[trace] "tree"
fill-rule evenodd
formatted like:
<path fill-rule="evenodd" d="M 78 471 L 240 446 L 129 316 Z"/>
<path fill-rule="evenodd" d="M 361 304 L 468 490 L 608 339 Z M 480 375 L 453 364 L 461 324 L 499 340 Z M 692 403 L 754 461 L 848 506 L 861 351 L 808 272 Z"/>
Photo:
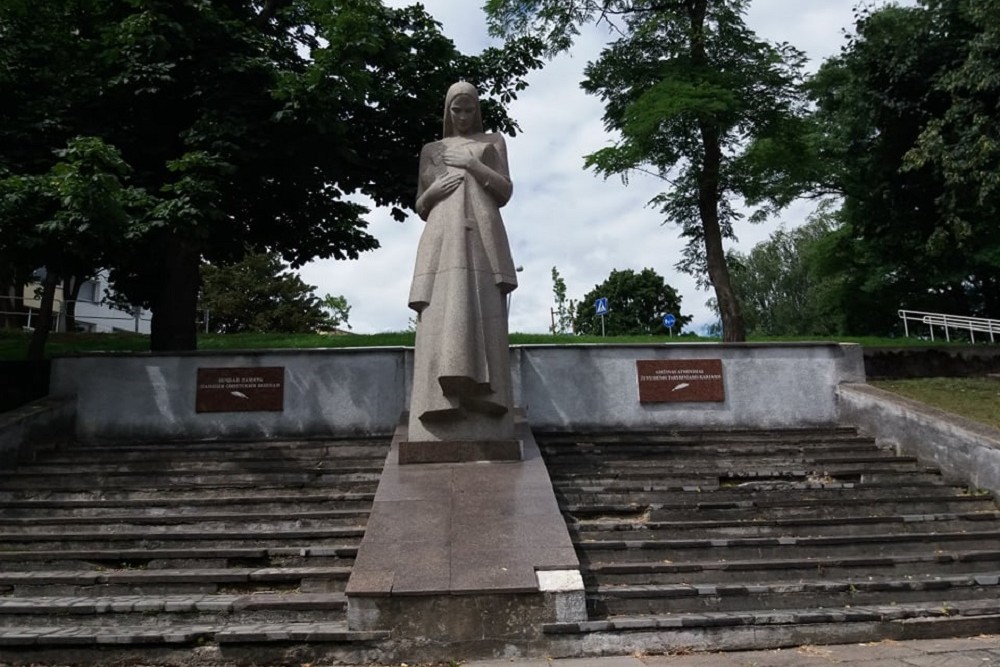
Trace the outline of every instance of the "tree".
<path fill-rule="evenodd" d="M 935 24 L 952 29 L 952 39 L 966 37 L 961 32 L 954 36 L 955 23 L 972 34 L 956 50 L 965 57 L 933 79 L 933 91 L 947 97 L 948 107 L 941 116 L 930 120 L 924 127 L 915 145 L 904 157 L 903 171 L 920 171 L 929 168 L 939 175 L 942 186 L 936 202 L 941 221 L 927 242 L 932 247 L 952 243 L 957 244 L 966 256 L 966 275 L 955 274 L 965 285 L 968 313 L 995 317 L 1000 311 L 1000 231 L 996 222 L 1000 209 L 1000 131 L 996 115 L 1000 107 L 1000 0 L 983 0 L 946 3 L 941 0 L 928 1 L 925 5 Z"/>
<path fill-rule="evenodd" d="M 564 280 L 559 273 L 556 267 L 552 267 L 553 290 L 555 301 L 555 307 L 552 312 L 552 323 L 550 327 L 550 334 L 566 334 L 572 332 L 573 319 L 576 303 L 573 299 L 567 300 L 567 288 Z"/>
<path fill-rule="evenodd" d="M 737 197 L 760 208 L 758 218 L 790 203 L 813 168 L 800 78 L 804 55 L 786 44 L 772 45 L 758 39 L 743 21 L 747 0 L 489 0 L 487 6 L 494 30 L 505 35 L 528 33 L 543 35 L 552 51 L 567 49 L 580 23 L 592 20 L 615 22 L 621 35 L 587 69 L 583 88 L 605 101 L 605 127 L 621 135 L 616 144 L 587 156 L 586 165 L 606 176 L 641 171 L 655 174 L 673 187 L 653 200 L 668 221 L 679 224 L 688 244 L 678 268 L 698 276 L 706 275 L 721 310 L 725 341 L 744 341 L 745 329 L 738 299 L 732 288 L 722 240 L 733 235 L 733 223 L 741 217 L 734 204 Z"/>
<path fill-rule="evenodd" d="M 780 228 L 767 240 L 758 244 L 746 255 L 735 251 L 728 262 L 732 268 L 733 284 L 743 306 L 748 331 L 765 336 L 826 335 L 839 333 L 839 318 L 829 311 L 829 285 L 820 279 L 815 267 L 817 243 L 828 237 L 836 227 L 836 213 L 828 202 L 803 226 L 789 230 Z"/>
<path fill-rule="evenodd" d="M 129 170 L 116 150 L 96 138 L 75 138 L 64 149 L 56 152 L 57 161 L 48 172 L 38 175 L 13 175 L 0 179 L 0 219 L 6 232 L 0 242 L 0 255 L 9 258 L 26 278 L 34 268 L 44 267 L 39 312 L 28 348 L 28 359 L 41 359 L 51 323 L 56 287 L 61 279 L 93 274 L 114 251 L 108 244 L 123 236 L 125 224 L 134 209 L 141 209 L 146 203 L 145 193 L 123 184 Z"/>
<path fill-rule="evenodd" d="M 995 190 L 988 185 L 994 180 L 995 130 L 971 109 L 981 102 L 995 110 L 997 87 L 993 86 L 1000 69 L 994 42 L 989 41 L 1000 21 L 996 12 L 980 14 L 981 2 L 941 2 L 928 0 L 915 7 L 888 6 L 877 10 L 859 10 L 855 33 L 838 57 L 826 61 L 810 84 L 817 107 L 816 119 L 823 132 L 823 146 L 831 189 L 843 194 L 842 225 L 817 247 L 816 269 L 826 273 L 826 283 L 843 309 L 845 333 L 886 335 L 898 327 L 897 309 L 902 308 L 984 316 L 1000 309 L 1000 233 L 995 222 L 999 209 Z"/>
<path fill-rule="evenodd" d="M 413 197 L 414 159 L 422 143 L 439 132 L 441 92 L 457 78 L 466 78 L 482 88 L 487 122 L 508 134 L 517 128 L 503 109 L 525 85 L 523 75 L 537 64 L 538 45 L 526 40 L 472 57 L 459 53 L 420 6 L 390 10 L 376 0 L 273 0 L 241 3 L 186 0 L 57 0 L 41 3 L 13 0 L 0 5 L 0 89 L 15 92 L 14 104 L 0 105 L 0 172 L 10 175 L 44 174 L 53 164 L 52 151 L 74 136 L 97 137 L 117 150 L 131 170 L 131 183 L 148 194 L 147 207 L 128 219 L 122 245 L 108 263 L 116 291 L 153 311 L 151 347 L 156 350 L 195 348 L 195 315 L 201 263 L 226 264 L 238 261 L 248 247 L 257 252 L 276 252 L 294 268 L 316 257 L 353 258 L 378 244 L 366 230 L 365 208 L 346 197 L 360 192 L 401 220 Z"/>
<path fill-rule="evenodd" d="M 337 328 L 345 325 L 348 329 L 352 328 L 348 320 L 351 307 L 344 296 L 326 294 L 321 301 L 327 319 L 326 326 L 330 328 Z"/>
<path fill-rule="evenodd" d="M 661 321 L 666 314 L 674 314 L 678 331 L 691 321 L 691 316 L 681 315 L 681 298 L 674 288 L 666 284 L 664 278 L 651 269 L 645 268 L 639 274 L 632 270 L 613 270 L 605 281 L 586 294 L 577 305 L 573 331 L 579 334 L 596 335 L 602 332 L 600 317 L 594 314 L 593 305 L 598 298 L 608 299 L 609 314 L 605 316 L 604 331 L 606 335 L 668 335 L 668 331 Z"/>
<path fill-rule="evenodd" d="M 321 301 L 314 293 L 315 287 L 305 284 L 298 275 L 285 267 L 276 253 L 253 253 L 247 255 L 238 263 L 226 266 L 205 265 L 202 270 L 203 284 L 199 308 L 207 313 L 210 330 L 216 333 L 241 333 L 245 332 L 276 333 L 305 333 L 335 326 L 346 320 L 347 302 L 343 300 L 343 320 L 338 320 L 326 311 L 333 296 Z"/>

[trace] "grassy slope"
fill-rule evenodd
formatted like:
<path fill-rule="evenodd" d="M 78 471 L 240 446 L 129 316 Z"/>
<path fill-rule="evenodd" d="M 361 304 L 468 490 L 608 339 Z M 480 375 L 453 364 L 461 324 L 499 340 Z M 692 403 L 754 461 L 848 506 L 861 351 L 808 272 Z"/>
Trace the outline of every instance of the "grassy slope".
<path fill-rule="evenodd" d="M 1000 379 L 971 377 L 969 378 L 925 378 L 917 379 L 872 381 L 872 385 L 993 427 L 1000 429 Z"/>
<path fill-rule="evenodd" d="M 199 336 L 198 345 L 200 350 L 236 350 L 259 349 L 412 346 L 414 335 L 411 331 L 363 335 L 271 334 L 211 334 Z M 115 352 L 137 352 L 148 351 L 148 336 L 126 333 L 104 334 L 77 334 L 51 334 L 46 349 L 47 356 L 104 351 Z M 512 333 L 510 341 L 514 344 L 663 344 L 687 342 L 718 342 L 718 339 L 693 336 L 631 336 L 609 337 Z M 859 338 L 753 338 L 750 342 L 849 342 L 869 346 L 921 346 L 927 343 L 916 339 Z M 0 330 L 0 360 L 25 359 L 29 335 L 20 331 Z"/>

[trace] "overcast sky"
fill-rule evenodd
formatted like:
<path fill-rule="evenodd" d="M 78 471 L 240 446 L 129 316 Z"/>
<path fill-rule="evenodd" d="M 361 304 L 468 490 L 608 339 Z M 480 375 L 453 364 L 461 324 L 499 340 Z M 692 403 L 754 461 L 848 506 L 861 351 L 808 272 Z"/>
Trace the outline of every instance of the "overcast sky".
<path fill-rule="evenodd" d="M 511 302 L 510 327 L 511 332 L 547 332 L 553 300 L 551 269 L 555 265 L 567 283 L 568 297 L 578 299 L 605 280 L 612 270 L 653 268 L 682 295 L 681 312 L 694 318 L 688 329 L 697 331 L 717 318 L 705 304 L 712 294 L 696 287 L 695 279 L 674 269 L 683 245 L 675 225 L 662 225 L 662 216 L 645 204 L 663 188 L 661 180 L 634 174 L 626 187 L 619 178 L 603 179 L 583 169 L 583 156 L 611 143 L 601 121 L 603 110 L 600 101 L 579 89 L 584 65 L 598 56 L 603 43 L 611 37 L 603 27 L 585 29 L 573 49 L 528 76 L 530 85 L 508 109 L 523 131 L 507 141 L 515 195 L 503 211 L 515 264 L 523 269 Z M 350 322 L 357 334 L 406 330 L 412 313 L 406 305 L 418 238 L 423 224 L 414 213 L 403 223 L 394 222 L 386 211 L 372 210 L 369 229 L 379 240 L 382 247 L 354 261 L 321 260 L 308 264 L 299 271 L 304 281 L 317 287 L 316 294 L 343 294 L 351 305 Z M 852 10 L 858 0 L 753 0 L 746 19 L 761 38 L 788 42 L 806 52 L 811 70 L 839 50 L 852 23 Z M 461 51 L 473 54 L 492 44 L 478 0 L 424 0 L 423 4 Z M 804 202 L 788 209 L 777 219 L 760 225 L 738 224 L 736 247 L 745 253 L 781 225 L 792 227 L 802 223 L 813 207 Z M 385 4 L 401 6 L 413 3 L 405 0 L 390 0 Z"/>

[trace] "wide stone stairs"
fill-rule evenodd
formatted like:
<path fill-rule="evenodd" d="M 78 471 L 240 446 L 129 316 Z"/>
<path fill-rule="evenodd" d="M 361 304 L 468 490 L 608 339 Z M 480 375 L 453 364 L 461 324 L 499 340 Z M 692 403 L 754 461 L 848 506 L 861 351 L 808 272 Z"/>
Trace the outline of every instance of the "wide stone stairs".
<path fill-rule="evenodd" d="M 0 654 L 9 660 L 59 660 L 67 654 L 77 659 L 86 652 L 99 664 L 112 652 L 117 661 L 131 649 L 146 664 L 169 663 L 172 651 L 187 665 L 200 653 L 209 662 L 225 653 L 259 655 L 305 644 L 345 653 L 344 647 L 362 647 L 383 638 L 381 633 L 348 631 L 344 590 L 369 514 L 389 444 L 387 438 L 290 442 L 174 443 L 70 447 L 21 464 L 16 471 L 0 475 Z"/>
<path fill-rule="evenodd" d="M 1000 513 L 992 497 L 943 478 L 938 470 L 879 446 L 849 429 L 761 432 L 713 432 L 630 435 L 536 434 L 582 564 L 590 621 L 550 624 L 545 631 L 581 652 L 616 650 L 738 649 L 1000 632 Z"/>

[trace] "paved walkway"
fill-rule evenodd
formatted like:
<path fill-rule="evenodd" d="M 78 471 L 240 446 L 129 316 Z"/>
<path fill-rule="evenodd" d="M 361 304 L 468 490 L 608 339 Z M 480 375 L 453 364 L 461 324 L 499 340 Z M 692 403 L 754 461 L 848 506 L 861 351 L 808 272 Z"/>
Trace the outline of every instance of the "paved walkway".
<path fill-rule="evenodd" d="M 890 641 L 832 646 L 805 646 L 787 649 L 725 653 L 694 653 L 687 655 L 618 657 L 546 660 L 495 660 L 464 663 L 464 667 L 846 667 L 1000 667 L 1000 634 L 964 639 L 936 639 L 898 642 Z"/>

